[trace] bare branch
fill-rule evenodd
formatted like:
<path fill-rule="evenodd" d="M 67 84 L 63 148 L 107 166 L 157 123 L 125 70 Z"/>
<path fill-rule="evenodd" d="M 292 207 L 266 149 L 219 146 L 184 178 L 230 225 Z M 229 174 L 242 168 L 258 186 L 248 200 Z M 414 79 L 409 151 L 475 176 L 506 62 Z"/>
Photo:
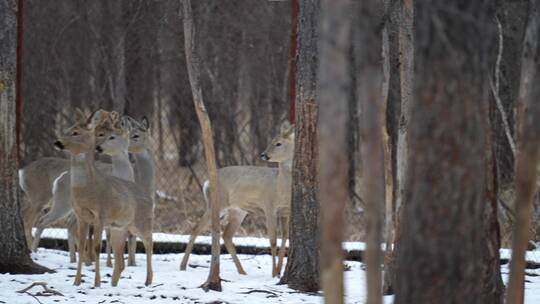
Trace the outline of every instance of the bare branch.
<path fill-rule="evenodd" d="M 500 22 L 498 18 L 496 18 L 499 34 L 499 48 L 496 61 L 495 73 L 495 85 L 490 79 L 490 85 L 496 104 L 497 108 L 500 113 L 505 133 L 513 154 L 514 158 L 516 157 L 516 151 L 515 142 L 512 136 L 509 125 L 508 118 L 503 106 L 499 95 L 500 81 L 500 63 L 502 58 L 503 46 L 503 38 L 502 27 Z"/>

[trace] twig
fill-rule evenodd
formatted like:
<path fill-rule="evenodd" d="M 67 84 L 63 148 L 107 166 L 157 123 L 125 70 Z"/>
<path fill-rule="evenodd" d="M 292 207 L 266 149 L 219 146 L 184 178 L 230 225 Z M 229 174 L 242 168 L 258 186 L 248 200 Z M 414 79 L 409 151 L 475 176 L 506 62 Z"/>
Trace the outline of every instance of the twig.
<path fill-rule="evenodd" d="M 240 292 L 240 294 L 244 294 L 259 293 L 265 293 L 269 294 L 273 297 L 277 297 L 279 296 L 275 293 L 267 290 L 257 289 L 253 289 L 255 290 L 251 290 L 244 292 Z"/>
<path fill-rule="evenodd" d="M 502 27 L 500 21 L 496 18 L 497 23 L 499 32 L 499 48 L 496 61 L 495 74 L 495 85 L 490 79 L 490 85 L 496 104 L 497 108 L 500 113 L 505 133 L 513 154 L 514 158 L 516 157 L 516 151 L 515 142 L 510 131 L 507 114 L 504 109 L 499 95 L 500 79 L 500 63 L 502 58 L 503 46 L 503 38 Z"/>
<path fill-rule="evenodd" d="M 64 296 L 63 294 L 55 290 L 48 288 L 46 282 L 33 282 L 31 285 L 21 290 L 17 291 L 19 293 L 27 293 L 27 291 L 31 289 L 35 286 L 42 286 L 44 290 L 44 292 L 43 293 L 39 293 L 39 295 L 45 296 L 56 295 L 60 296 Z"/>

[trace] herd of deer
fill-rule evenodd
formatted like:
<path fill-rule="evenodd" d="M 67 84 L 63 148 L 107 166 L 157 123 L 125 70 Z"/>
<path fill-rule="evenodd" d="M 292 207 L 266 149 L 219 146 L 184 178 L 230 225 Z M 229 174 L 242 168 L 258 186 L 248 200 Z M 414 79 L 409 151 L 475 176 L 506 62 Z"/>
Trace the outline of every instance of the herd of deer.
<path fill-rule="evenodd" d="M 140 238 L 145 248 L 147 268 L 146 285 L 153 283 L 152 254 L 153 248 L 152 235 L 155 186 L 155 177 L 149 120 L 137 121 L 128 116 L 120 117 L 119 113 L 100 110 L 88 115 L 77 108 L 75 115 L 75 124 L 63 131 L 53 146 L 69 153 L 72 159 L 45 157 L 31 163 L 19 171 L 20 186 L 27 197 L 21 207 L 27 241 L 33 250 L 37 250 L 42 230 L 63 220 L 68 229 L 68 242 L 71 262 L 78 261 L 74 285 L 80 285 L 83 260 L 89 264 L 95 261 L 95 277 L 94 286 L 99 287 L 101 282 L 99 257 L 102 249 L 102 234 L 105 229 L 107 237 L 107 266 L 112 268 L 111 249 L 114 257 L 114 265 L 111 285 L 117 286 L 124 264 L 125 241 L 128 240 L 128 266 L 135 265 L 136 237 Z M 231 166 L 218 169 L 218 201 L 220 205 L 220 216 L 225 225 L 222 235 L 225 247 L 231 255 L 238 272 L 246 274 L 237 256 L 232 239 L 248 212 L 263 212 L 266 219 L 266 226 L 271 248 L 273 278 L 281 273 L 288 235 L 288 224 L 290 215 L 291 175 L 294 144 L 294 128 L 286 121 L 281 127 L 279 135 L 275 137 L 260 158 L 264 160 L 279 163 L 278 168 L 255 166 Z M 194 228 L 180 265 L 180 270 L 185 270 L 197 236 L 210 225 L 210 213 L 208 180 L 202 189 L 207 206 L 206 211 Z M 109 155 L 112 161 L 108 163 L 95 160 L 95 153 Z M 277 248 L 278 223 L 281 228 L 282 238 L 278 255 Z M 37 227 L 33 237 L 32 227 Z M 129 155 L 135 160 L 132 165 Z M 78 250 L 78 260 L 74 253 Z"/>

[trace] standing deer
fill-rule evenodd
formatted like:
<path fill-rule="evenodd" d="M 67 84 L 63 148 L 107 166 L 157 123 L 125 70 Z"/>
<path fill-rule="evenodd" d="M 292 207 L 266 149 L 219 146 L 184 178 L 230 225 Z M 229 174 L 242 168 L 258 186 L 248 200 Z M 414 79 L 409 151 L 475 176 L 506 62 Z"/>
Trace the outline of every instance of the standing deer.
<path fill-rule="evenodd" d="M 105 228 L 111 228 L 111 241 L 115 257 L 113 274 L 111 282 L 112 286 L 117 286 L 121 272 L 124 268 L 123 252 L 126 235 L 128 231 L 142 239 L 147 257 L 147 275 L 145 285 L 150 285 L 152 281 L 152 236 L 153 204 L 151 199 L 139 190 L 136 184 L 116 177 L 104 175 L 96 169 L 94 161 L 94 152 L 96 148 L 95 128 L 102 120 L 103 113 L 99 110 L 87 118 L 82 112 L 78 111 L 75 125 L 65 130 L 55 143 L 56 148 L 68 151 L 71 155 L 70 181 L 72 190 L 73 208 L 79 224 L 78 235 L 78 244 L 79 258 L 86 242 L 85 236 L 89 225 L 93 225 L 96 231 L 101 231 Z M 101 241 L 96 245 L 95 276 L 94 284 L 96 287 L 100 286 L 99 254 L 101 250 Z M 77 287 L 81 282 L 82 260 L 78 258 L 77 271 L 74 283 Z"/>
<path fill-rule="evenodd" d="M 290 214 L 291 184 L 291 166 L 294 148 L 294 128 L 287 122 L 281 126 L 280 133 L 261 155 L 261 159 L 280 163 L 278 168 L 272 168 L 256 166 L 234 166 L 219 168 L 218 173 L 219 201 L 221 205 L 221 216 L 226 216 L 227 223 L 223 233 L 223 238 L 225 246 L 231 255 L 239 274 L 246 274 L 237 256 L 232 239 L 236 231 L 240 226 L 248 211 L 255 212 L 262 209 L 266 218 L 266 227 L 271 246 L 272 264 L 272 277 L 280 275 L 285 253 L 285 243 L 288 237 L 288 222 Z M 194 228 L 180 266 L 180 270 L 186 270 L 188 260 L 197 236 L 206 228 L 210 221 L 210 209 L 208 197 L 208 182 L 205 182 L 203 191 L 207 206 L 207 210 Z M 281 220 L 282 239 L 278 262 L 276 266 L 277 236 L 277 227 L 278 219 Z"/>
<path fill-rule="evenodd" d="M 68 176 L 62 177 L 63 173 L 69 173 L 70 163 L 68 159 L 53 157 L 44 157 L 34 161 L 23 168 L 19 170 L 19 180 L 20 186 L 27 198 L 23 203 L 21 207 L 21 212 L 23 219 L 26 238 L 29 247 L 35 252 L 39 244 L 40 238 L 44 228 L 67 215 L 63 209 L 56 209 L 51 214 L 52 209 L 53 193 L 52 189 L 67 189 L 68 192 L 58 193 L 59 199 L 63 199 L 70 197 Z M 98 161 L 96 165 L 100 171 L 107 174 L 111 173 L 112 169 L 110 164 L 103 163 Z M 49 217 L 49 224 L 41 227 L 38 222 L 42 216 Z M 32 237 L 32 227 L 38 224 L 34 237 Z M 42 214 L 49 208 L 47 215 Z M 68 232 L 68 240 L 72 239 Z M 70 211 L 71 207 L 68 203 L 68 208 Z"/>
<path fill-rule="evenodd" d="M 69 160 L 62 159 L 48 158 L 46 164 L 67 163 L 66 171 L 61 174 L 54 180 L 52 188 L 52 196 L 49 211 L 40 218 L 36 225 L 36 231 L 31 250 L 36 251 L 39 244 L 41 234 L 45 228 L 53 225 L 63 219 L 67 219 L 68 237 L 68 241 L 70 253 L 70 261 L 75 263 L 75 248 L 74 244 L 76 241 L 76 220 L 74 216 L 71 201 L 71 195 L 70 176 L 69 169 L 70 165 Z M 121 157 L 112 157 L 112 164 L 104 164 L 100 162 L 96 163 L 97 167 L 102 173 L 118 177 L 127 180 L 134 181 L 133 170 L 130 163 Z M 96 139 L 101 142 L 113 132 L 113 127 L 118 121 L 118 112 L 111 112 L 101 111 L 103 122 L 95 128 Z M 47 182 L 36 183 L 40 187 L 33 187 L 37 190 L 51 194 L 51 188 Z M 88 248 L 92 247 L 93 242 L 101 241 L 101 235 L 97 231 L 94 235 L 95 240 L 89 238 Z M 129 251 L 130 258 L 127 265 L 133 264 L 135 254 L 134 251 Z M 93 258 L 93 250 L 89 250 L 89 259 L 85 259 L 89 264 Z M 111 267 L 110 254 L 110 249 L 107 256 L 107 265 Z M 107 247 L 109 247 L 109 241 L 107 241 Z M 33 163 L 42 163 L 37 161 Z M 27 175 L 33 176 L 31 173 Z"/>

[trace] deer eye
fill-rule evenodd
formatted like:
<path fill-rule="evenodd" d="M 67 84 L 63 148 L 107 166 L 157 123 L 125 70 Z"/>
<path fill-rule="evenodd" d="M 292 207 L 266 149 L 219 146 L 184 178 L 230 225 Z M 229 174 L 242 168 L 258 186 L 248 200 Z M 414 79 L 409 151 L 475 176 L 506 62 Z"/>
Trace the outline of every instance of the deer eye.
<path fill-rule="evenodd" d="M 278 147 L 282 145 L 281 143 L 277 143 L 276 146 L 278 146 Z"/>
<path fill-rule="evenodd" d="M 102 137 L 106 134 L 103 133 L 100 133 L 99 132 L 98 137 Z"/>
<path fill-rule="evenodd" d="M 73 131 L 72 134 L 72 136 L 78 136 L 79 134 L 79 132 L 75 131 Z"/>
<path fill-rule="evenodd" d="M 136 139 L 140 137 L 139 135 L 136 135 L 132 136 L 132 138 Z"/>
<path fill-rule="evenodd" d="M 114 136 L 110 136 L 109 139 L 109 140 L 113 140 L 116 138 Z"/>

